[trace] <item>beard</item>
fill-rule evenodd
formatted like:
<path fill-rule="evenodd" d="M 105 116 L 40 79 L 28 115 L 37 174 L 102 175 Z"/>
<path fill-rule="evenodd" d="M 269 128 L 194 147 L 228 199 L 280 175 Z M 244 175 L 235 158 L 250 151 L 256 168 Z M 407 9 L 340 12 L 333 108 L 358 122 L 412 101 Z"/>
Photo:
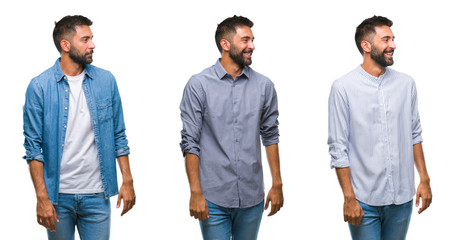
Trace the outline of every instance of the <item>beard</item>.
<path fill-rule="evenodd" d="M 71 47 L 69 53 L 69 57 L 76 63 L 81 64 L 79 65 L 91 64 L 93 60 L 92 55 L 88 55 L 93 53 L 93 50 L 90 51 L 85 53 L 86 54 L 82 54 L 75 48 Z"/>
<path fill-rule="evenodd" d="M 241 51 L 236 48 L 233 44 L 231 44 L 231 48 L 229 52 L 229 57 L 237 64 L 241 67 L 247 66 L 252 64 L 252 59 L 245 59 L 243 55 L 243 53 L 250 53 L 254 52 L 251 50 L 247 50 L 245 49 Z"/>
<path fill-rule="evenodd" d="M 383 50 L 383 52 L 379 52 L 379 51 L 373 44 L 372 46 L 371 53 L 371 57 L 374 61 L 380 65 L 380 66 L 385 67 L 393 65 L 394 62 L 392 56 L 390 59 L 386 59 L 385 54 L 386 53 L 392 53 L 395 51 L 393 50 Z"/>

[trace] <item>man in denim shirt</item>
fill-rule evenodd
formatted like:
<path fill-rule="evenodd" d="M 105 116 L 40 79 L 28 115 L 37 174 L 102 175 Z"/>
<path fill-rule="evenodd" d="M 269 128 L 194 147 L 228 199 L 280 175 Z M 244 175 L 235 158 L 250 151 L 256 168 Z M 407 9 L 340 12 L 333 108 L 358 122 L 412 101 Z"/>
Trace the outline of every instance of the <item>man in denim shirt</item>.
<path fill-rule="evenodd" d="M 47 229 L 49 239 L 73 239 L 76 225 L 81 239 L 108 239 L 110 232 L 110 202 L 109 197 L 118 194 L 117 209 L 123 200 L 123 208 L 122 215 L 129 211 L 135 203 L 135 195 L 128 157 L 129 151 L 125 131 L 121 101 L 114 76 L 109 72 L 91 65 L 94 47 L 93 36 L 90 27 L 92 23 L 88 18 L 81 16 L 66 16 L 56 23 L 53 34 L 54 42 L 61 56 L 52 67 L 33 79 L 29 85 L 26 94 L 26 101 L 23 109 L 24 115 L 24 129 L 26 156 L 37 197 L 37 222 Z M 123 183 L 118 192 L 115 158 L 117 158 L 121 170 Z"/>
<path fill-rule="evenodd" d="M 283 196 L 279 162 L 278 145 L 279 140 L 277 95 L 272 82 L 266 77 L 256 72 L 248 66 L 252 63 L 251 56 L 255 48 L 253 43 L 254 37 L 251 30 L 253 23 L 247 18 L 235 16 L 226 19 L 218 25 L 215 36 L 217 46 L 222 56 L 214 65 L 191 77 L 186 86 L 180 106 L 183 125 L 181 147 L 186 159 L 186 168 L 191 190 L 190 205 L 190 215 L 199 220 L 204 239 L 256 239 L 263 211 L 271 204 L 270 216 L 278 212 L 283 205 Z M 265 146 L 272 177 L 272 186 L 265 201 L 260 143 L 260 135 Z"/>

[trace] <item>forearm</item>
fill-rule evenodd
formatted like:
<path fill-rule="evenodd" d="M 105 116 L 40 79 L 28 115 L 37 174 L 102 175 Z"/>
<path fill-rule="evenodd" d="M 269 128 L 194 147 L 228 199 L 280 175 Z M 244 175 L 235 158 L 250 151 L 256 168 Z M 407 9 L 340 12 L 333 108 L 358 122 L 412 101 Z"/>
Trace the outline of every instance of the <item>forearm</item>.
<path fill-rule="evenodd" d="M 185 160 L 186 170 L 187 174 L 191 193 L 200 193 L 202 192 L 200 183 L 199 174 L 199 158 L 197 155 L 189 153 L 185 153 L 186 162 Z"/>
<path fill-rule="evenodd" d="M 346 168 L 336 168 L 336 172 L 338 179 L 339 182 L 342 189 L 345 200 L 352 200 L 356 199 L 354 191 L 351 183 L 350 174 L 350 168 L 348 167 Z"/>
<path fill-rule="evenodd" d="M 275 186 L 282 186 L 282 182 L 280 168 L 280 162 L 279 155 L 278 144 L 274 144 L 272 145 L 266 146 L 266 152 L 271 173 L 272 177 L 272 185 Z"/>
<path fill-rule="evenodd" d="M 123 155 L 125 156 L 119 156 L 117 159 L 120 169 L 122 175 L 123 183 L 128 183 L 132 184 L 133 182 L 133 180 L 130 168 L 129 159 L 128 155 Z"/>
<path fill-rule="evenodd" d="M 424 156 L 422 147 L 422 143 L 418 143 L 414 145 L 413 144 L 413 149 L 414 159 L 415 165 L 418 171 L 420 177 L 420 181 L 429 183 L 431 181 L 430 180 L 426 166 Z"/>
<path fill-rule="evenodd" d="M 29 164 L 29 168 L 32 180 L 34 185 L 36 196 L 38 200 L 46 200 L 48 199 L 48 195 L 44 179 L 44 170 L 43 163 L 39 161 L 35 160 L 32 160 Z"/>

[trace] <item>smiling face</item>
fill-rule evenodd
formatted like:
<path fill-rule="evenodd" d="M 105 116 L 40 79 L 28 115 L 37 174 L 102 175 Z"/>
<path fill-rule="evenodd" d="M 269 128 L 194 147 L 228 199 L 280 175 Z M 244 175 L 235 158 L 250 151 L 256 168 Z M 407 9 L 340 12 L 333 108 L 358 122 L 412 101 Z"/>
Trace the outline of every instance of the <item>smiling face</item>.
<path fill-rule="evenodd" d="M 93 60 L 93 50 L 95 46 L 92 40 L 93 39 L 93 35 L 89 26 L 84 25 L 82 26 L 76 26 L 76 33 L 72 36 L 72 40 L 70 41 L 70 45 L 69 56 L 73 61 L 81 65 L 90 64 Z"/>
<path fill-rule="evenodd" d="M 250 28 L 246 26 L 240 26 L 236 28 L 236 33 L 231 39 L 230 44 L 229 57 L 237 64 L 242 67 L 252 64 L 252 54 L 255 48 L 253 43 L 254 37 Z"/>
<path fill-rule="evenodd" d="M 390 66 L 394 63 L 393 58 L 393 54 L 396 47 L 394 40 L 394 36 L 389 26 L 380 26 L 375 28 L 376 33 L 373 37 L 371 43 L 371 59 L 381 66 L 384 67 Z"/>

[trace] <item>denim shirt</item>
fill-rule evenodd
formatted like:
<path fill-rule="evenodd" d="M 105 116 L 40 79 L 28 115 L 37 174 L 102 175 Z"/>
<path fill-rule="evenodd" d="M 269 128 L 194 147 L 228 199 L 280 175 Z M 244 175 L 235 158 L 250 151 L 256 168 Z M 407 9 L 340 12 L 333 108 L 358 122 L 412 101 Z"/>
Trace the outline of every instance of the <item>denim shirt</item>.
<path fill-rule="evenodd" d="M 23 158 L 29 163 L 33 160 L 43 161 L 44 171 L 44 178 L 50 201 L 55 205 L 58 200 L 61 158 L 63 151 L 66 133 L 66 127 L 68 119 L 69 97 L 69 86 L 68 81 L 60 66 L 60 59 L 58 59 L 53 66 L 38 76 L 32 79 L 27 89 L 25 104 L 23 108 L 24 130 L 26 154 Z M 101 178 L 106 198 L 118 194 L 118 189 L 116 169 L 116 157 L 129 154 L 128 142 L 125 133 L 125 127 L 120 96 L 114 76 L 108 71 L 89 65 L 85 65 L 85 75 L 82 86 L 90 113 L 100 165 Z"/>

